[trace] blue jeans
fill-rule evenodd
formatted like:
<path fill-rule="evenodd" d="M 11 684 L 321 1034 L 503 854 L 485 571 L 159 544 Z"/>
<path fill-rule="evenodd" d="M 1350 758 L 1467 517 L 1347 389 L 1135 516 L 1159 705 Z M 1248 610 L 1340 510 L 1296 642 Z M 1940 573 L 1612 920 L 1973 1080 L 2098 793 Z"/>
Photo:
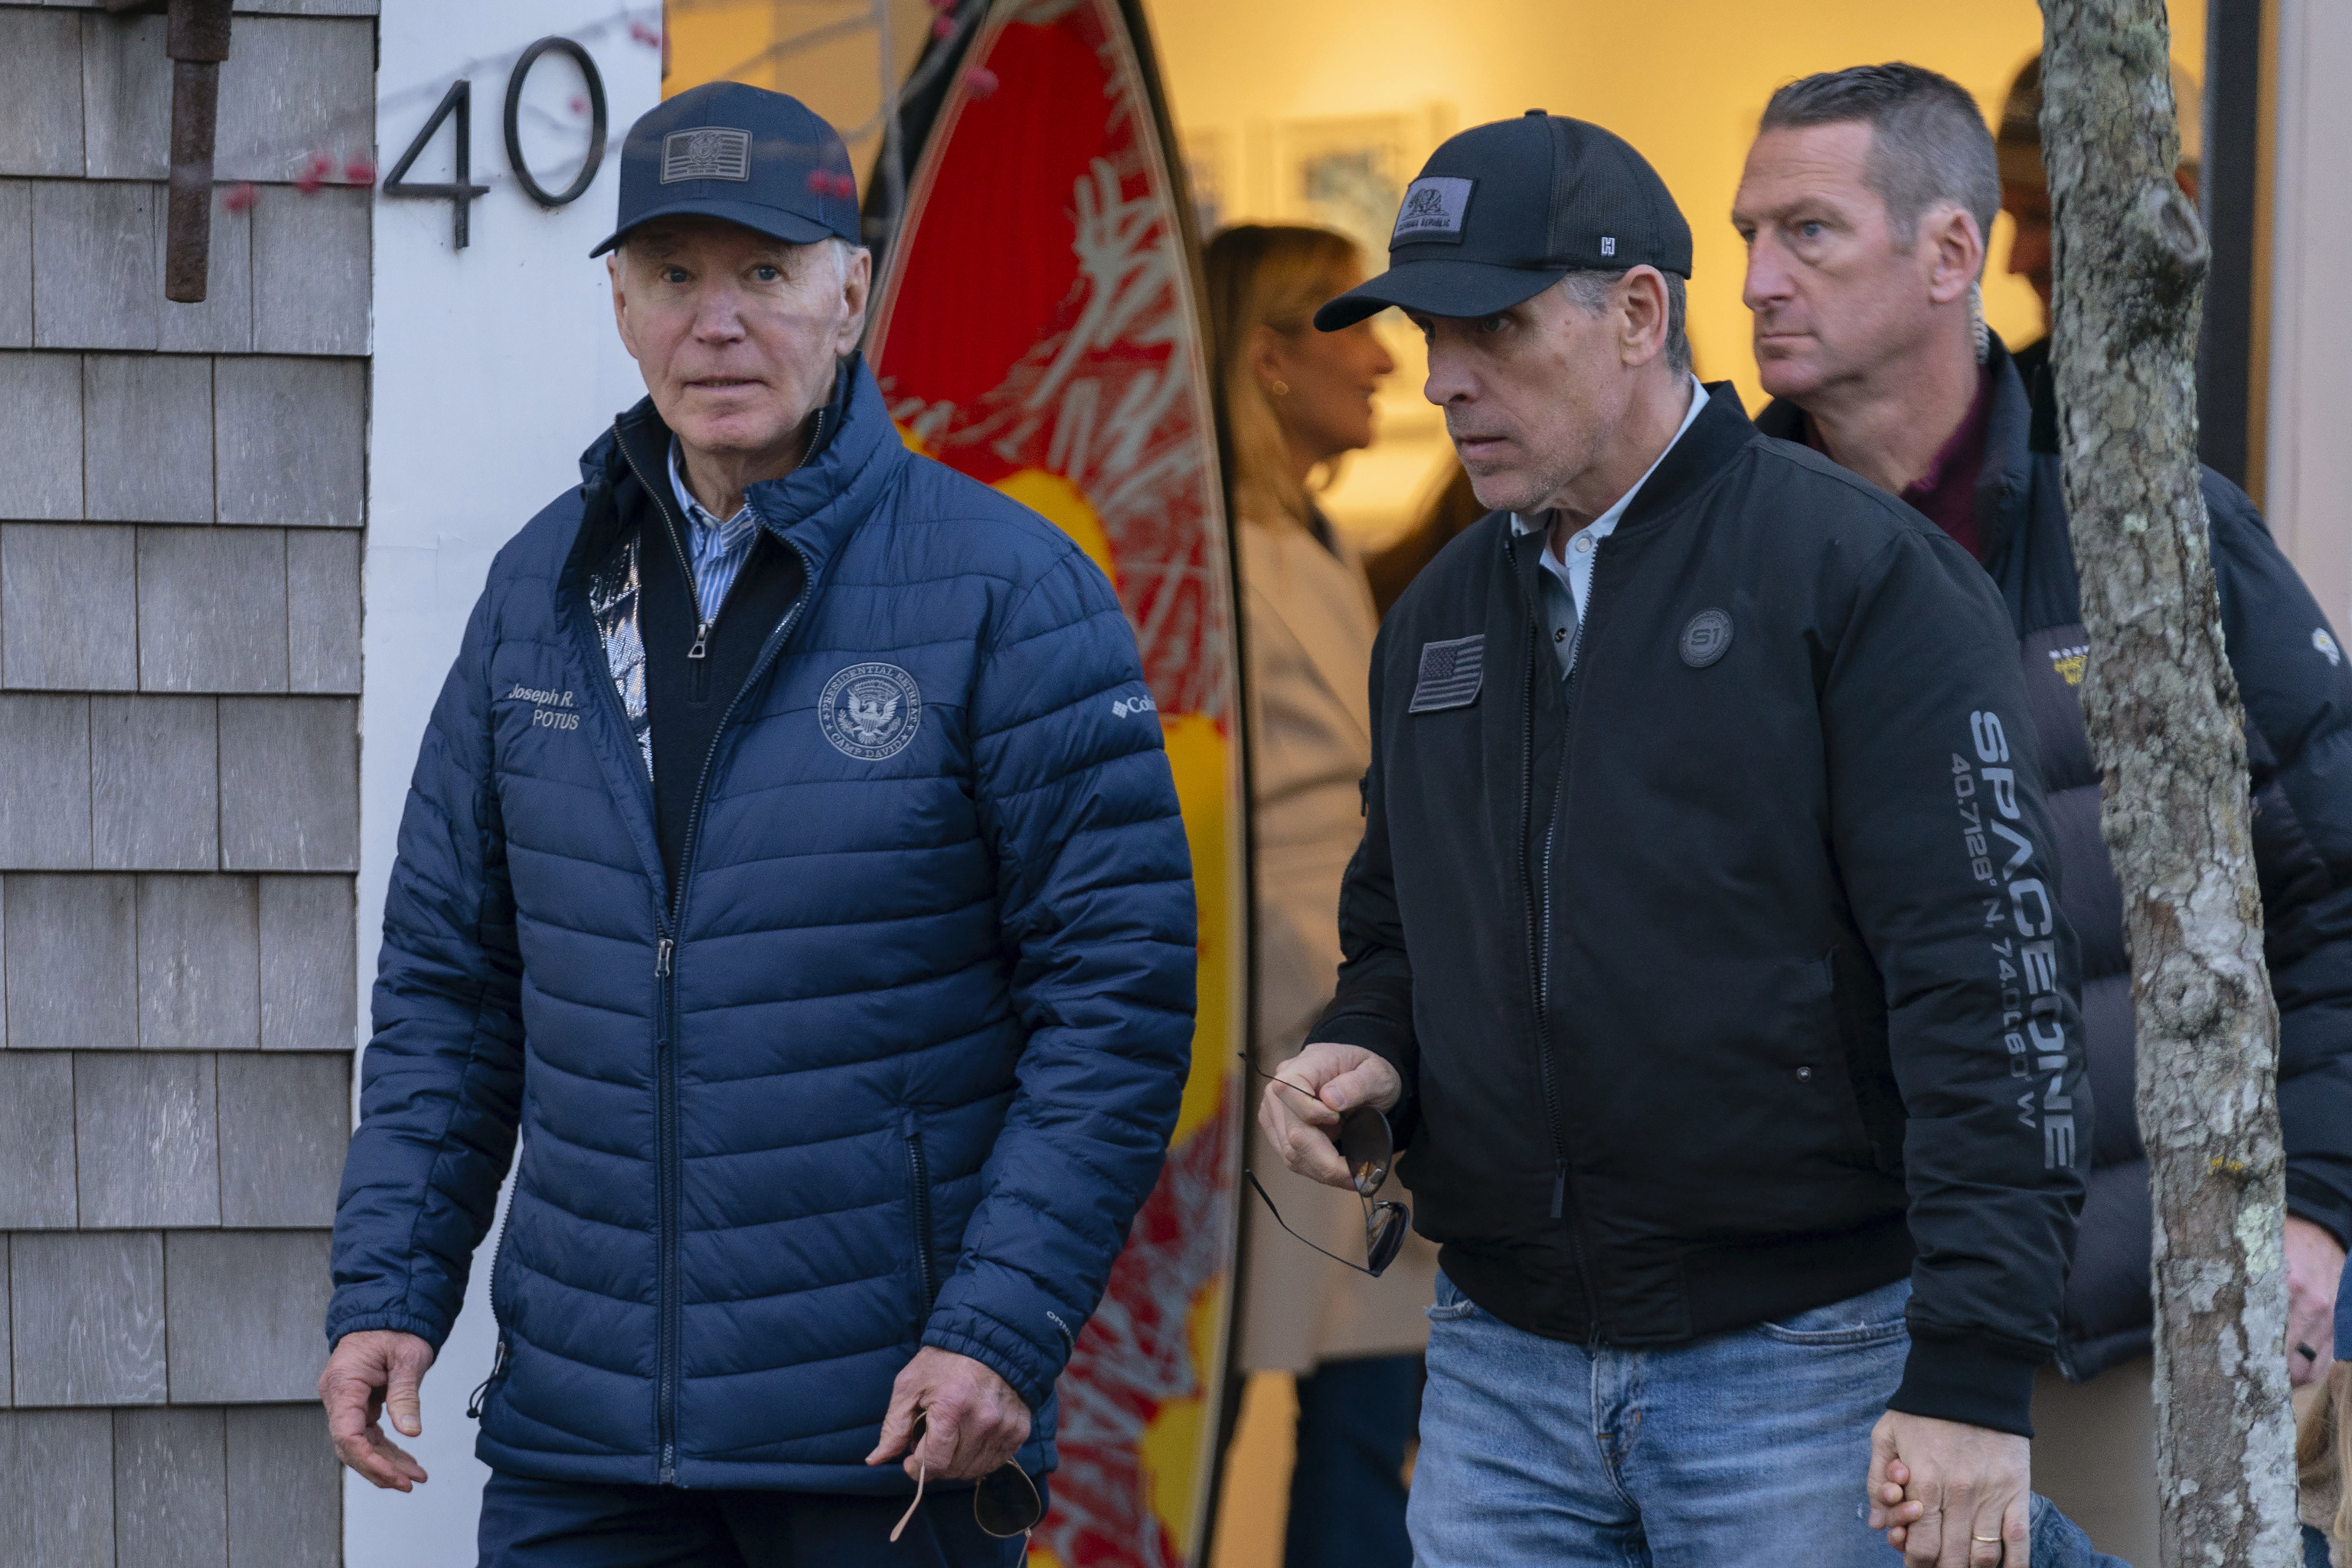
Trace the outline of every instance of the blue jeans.
<path fill-rule="evenodd" d="M 1409 1523 L 1417 1568 L 1715 1568 L 1733 1563 L 1804 1563 L 1810 1568 L 1899 1568 L 1901 1557 L 1867 1526 L 1864 1497 L 1872 1430 L 1899 1382 L 1909 1344 L 1904 1317 L 1910 1285 L 1902 1280 L 1842 1302 L 1664 1350 L 1591 1349 L 1520 1331 L 1475 1306 L 1442 1273 L 1438 1280 Z M 2035 1568 L 2114 1568 L 2061 1513 L 2038 1498 L 2033 1513 Z"/>
<path fill-rule="evenodd" d="M 1328 1362 L 1297 1381 L 1297 1459 L 1293 1469 L 1284 1568 L 1412 1568 L 1412 1550 L 1406 1532 L 1407 1495 L 1402 1474 L 1405 1449 L 1413 1434 L 1422 1373 L 1420 1356 L 1406 1354 Z"/>
<path fill-rule="evenodd" d="M 2084 1532 L 2045 1498 L 2037 1494 L 2031 1499 L 2031 1554 L 2036 1568 L 2132 1568 L 2131 1564 L 2119 1557 L 2097 1552 Z"/>
<path fill-rule="evenodd" d="M 545 1481 L 494 1471 L 485 1489 L 478 1528 L 479 1568 L 1018 1568 L 1024 1543 L 989 1537 L 974 1521 L 971 1489 L 930 1489 L 897 1544 L 887 1535 L 910 1499 L 747 1490 L 698 1490 L 629 1485 L 590 1485 Z"/>

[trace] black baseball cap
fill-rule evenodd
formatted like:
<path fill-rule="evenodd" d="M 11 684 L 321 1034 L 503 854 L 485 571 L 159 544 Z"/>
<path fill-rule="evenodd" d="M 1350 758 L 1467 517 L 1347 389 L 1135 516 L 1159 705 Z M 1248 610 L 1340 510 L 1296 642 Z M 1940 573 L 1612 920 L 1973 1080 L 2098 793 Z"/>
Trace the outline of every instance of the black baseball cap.
<path fill-rule="evenodd" d="M 1521 118 L 1473 127 L 1441 144 L 1407 189 L 1391 240 L 1389 271 L 1324 304 L 1314 318 L 1320 331 L 1339 331 L 1392 305 L 1436 317 L 1485 317 L 1534 297 L 1573 270 L 1629 268 L 1643 263 L 1688 279 L 1692 270 L 1692 232 L 1669 191 L 1647 161 L 1622 139 L 1594 124 L 1532 110 Z"/>
<path fill-rule="evenodd" d="M 601 255 L 618 245 L 632 228 L 654 219 L 687 215 L 720 218 L 790 243 L 807 244 L 833 237 L 861 245 L 856 184 L 846 149 L 835 129 L 792 96 L 723 80 L 703 85 L 671 98 L 640 118 L 630 129 L 623 148 L 616 229 L 590 254 Z"/>

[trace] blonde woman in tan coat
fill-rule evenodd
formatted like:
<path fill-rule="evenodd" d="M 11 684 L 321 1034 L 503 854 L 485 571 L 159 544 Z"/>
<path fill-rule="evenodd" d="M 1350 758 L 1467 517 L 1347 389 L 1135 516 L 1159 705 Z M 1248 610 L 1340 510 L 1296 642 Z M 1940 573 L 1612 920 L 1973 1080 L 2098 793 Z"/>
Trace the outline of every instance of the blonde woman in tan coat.
<path fill-rule="evenodd" d="M 1249 680 L 1258 945 L 1256 1066 L 1270 1074 L 1297 1051 L 1331 995 L 1340 955 L 1336 913 L 1342 876 L 1362 833 L 1359 784 L 1371 759 L 1367 684 L 1377 616 L 1360 558 L 1313 505 L 1316 473 L 1373 439 L 1373 392 L 1395 366 L 1367 324 L 1329 335 L 1310 329 L 1314 309 L 1364 277 L 1354 244 L 1335 233 L 1306 227 L 1240 226 L 1218 234 L 1205 257 L 1219 379 L 1231 438 Z M 1414 1427 L 1436 1248 L 1416 1237 L 1378 1279 L 1309 1250 L 1257 1205 L 1246 1226 L 1238 1359 L 1245 1370 L 1296 1373 L 1300 1411 L 1286 1554 L 1286 1568 L 1403 1568 L 1411 1562 L 1401 1468 Z M 1366 1226 L 1356 1197 L 1290 1174 L 1252 1122 L 1249 1162 L 1289 1226 L 1339 1258 L 1363 1260 Z"/>

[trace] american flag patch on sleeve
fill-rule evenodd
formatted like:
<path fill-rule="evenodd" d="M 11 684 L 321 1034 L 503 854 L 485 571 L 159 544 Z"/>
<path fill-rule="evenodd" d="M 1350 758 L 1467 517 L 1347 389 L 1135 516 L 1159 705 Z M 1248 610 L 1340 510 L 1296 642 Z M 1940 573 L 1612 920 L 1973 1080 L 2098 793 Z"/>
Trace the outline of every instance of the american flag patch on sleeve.
<path fill-rule="evenodd" d="M 1415 687 L 1408 711 L 1413 713 L 1466 706 L 1475 700 L 1482 685 L 1484 634 L 1423 644 Z"/>

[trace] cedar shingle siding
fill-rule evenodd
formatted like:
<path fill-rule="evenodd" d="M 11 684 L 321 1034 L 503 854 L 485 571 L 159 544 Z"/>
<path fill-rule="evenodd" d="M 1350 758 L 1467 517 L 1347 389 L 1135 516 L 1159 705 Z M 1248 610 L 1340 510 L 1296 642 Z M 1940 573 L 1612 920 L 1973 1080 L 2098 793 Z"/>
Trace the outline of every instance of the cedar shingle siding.
<path fill-rule="evenodd" d="M 314 1402 L 333 1200 L 348 1130 L 354 1024 L 361 578 L 365 475 L 373 192 L 293 186 L 310 152 L 365 148 L 373 121 L 374 0 L 240 0 L 221 89 L 215 178 L 258 185 L 239 212 L 215 199 L 207 301 L 175 306 L 162 295 L 171 73 L 162 17 L 115 18 L 87 4 L 0 5 L 0 1568 L 307 1568 L 341 1563 L 340 1484 Z"/>

